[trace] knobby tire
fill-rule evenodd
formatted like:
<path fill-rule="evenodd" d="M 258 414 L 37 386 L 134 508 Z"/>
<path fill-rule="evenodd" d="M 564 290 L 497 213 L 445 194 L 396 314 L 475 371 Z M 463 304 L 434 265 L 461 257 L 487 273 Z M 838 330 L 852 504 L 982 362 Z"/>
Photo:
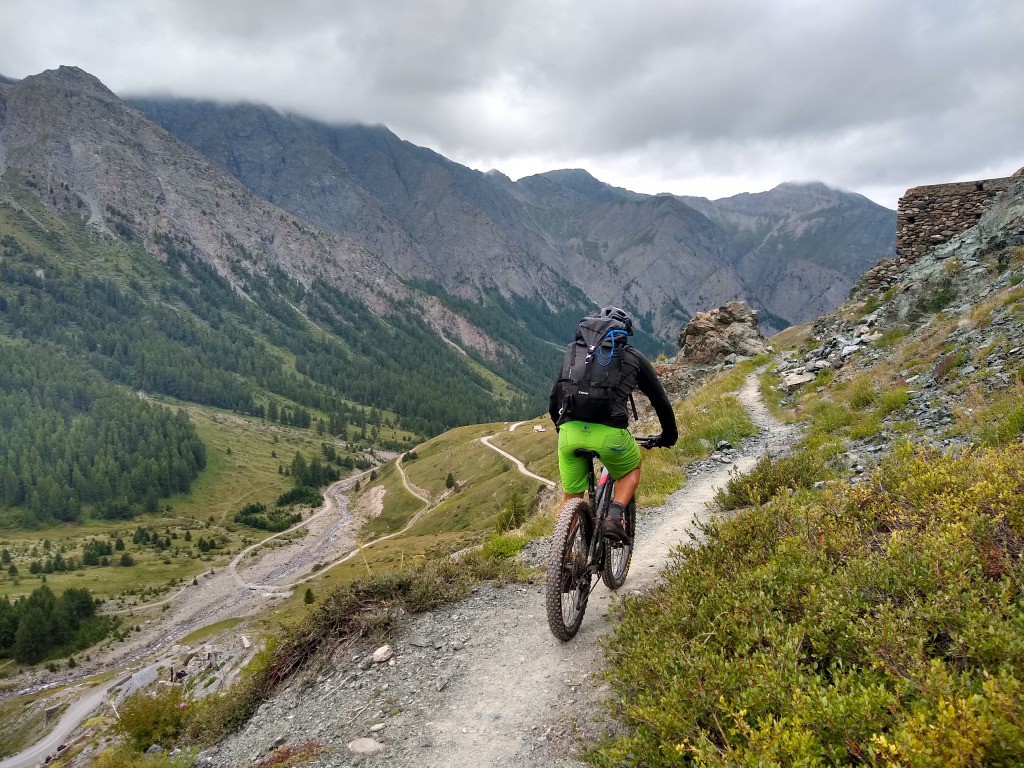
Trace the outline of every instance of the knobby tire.
<path fill-rule="evenodd" d="M 550 630 L 559 640 L 568 641 L 575 636 L 582 622 L 591 586 L 591 577 L 587 562 L 590 532 L 590 511 L 588 503 L 582 499 L 572 499 L 563 506 L 554 529 L 546 576 L 546 611 Z"/>
<path fill-rule="evenodd" d="M 626 579 L 633 552 L 636 510 L 634 500 L 630 500 L 626 508 L 626 530 L 628 534 L 628 543 L 613 542 L 606 538 L 604 542 L 605 553 L 602 574 L 602 579 L 607 588 L 614 591 L 621 587 Z"/>

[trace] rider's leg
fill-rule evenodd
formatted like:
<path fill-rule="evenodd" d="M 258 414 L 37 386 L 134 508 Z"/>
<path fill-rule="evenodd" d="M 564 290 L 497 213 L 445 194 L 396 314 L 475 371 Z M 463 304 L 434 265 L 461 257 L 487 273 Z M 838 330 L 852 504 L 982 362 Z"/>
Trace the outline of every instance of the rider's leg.
<path fill-rule="evenodd" d="M 641 467 L 637 467 L 614 482 L 612 498 L 613 502 L 618 502 L 624 509 L 633 497 L 640 479 Z"/>

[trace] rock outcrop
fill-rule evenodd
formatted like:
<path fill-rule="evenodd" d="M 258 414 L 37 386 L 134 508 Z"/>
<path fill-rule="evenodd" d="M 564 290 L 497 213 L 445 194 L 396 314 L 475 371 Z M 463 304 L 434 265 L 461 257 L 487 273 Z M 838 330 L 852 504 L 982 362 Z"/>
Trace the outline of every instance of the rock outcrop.
<path fill-rule="evenodd" d="M 726 361 L 731 356 L 733 361 L 738 357 L 752 357 L 767 352 L 769 348 L 764 337 L 757 328 L 757 312 L 741 301 L 732 301 L 718 308 L 696 314 L 683 330 L 679 336 L 680 356 L 684 362 L 699 364 Z"/>

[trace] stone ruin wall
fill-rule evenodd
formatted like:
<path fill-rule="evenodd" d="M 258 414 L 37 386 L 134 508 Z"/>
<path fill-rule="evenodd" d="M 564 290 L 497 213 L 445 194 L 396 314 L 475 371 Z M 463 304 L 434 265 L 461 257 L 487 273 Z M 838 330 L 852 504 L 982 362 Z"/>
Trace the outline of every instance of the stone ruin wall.
<path fill-rule="evenodd" d="M 888 287 L 908 265 L 916 262 L 928 249 L 944 243 L 974 226 L 992 203 L 996 196 L 1024 177 L 1024 167 L 1008 178 L 920 186 L 909 189 L 898 202 L 897 219 L 896 257 L 882 260 L 864 275 L 864 281 L 869 289 Z"/>

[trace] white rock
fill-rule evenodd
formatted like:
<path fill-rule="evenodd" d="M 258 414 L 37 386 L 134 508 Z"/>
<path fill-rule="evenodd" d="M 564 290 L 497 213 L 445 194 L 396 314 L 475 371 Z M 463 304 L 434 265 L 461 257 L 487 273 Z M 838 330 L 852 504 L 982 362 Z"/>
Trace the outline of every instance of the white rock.
<path fill-rule="evenodd" d="M 375 650 L 372 656 L 373 663 L 383 663 L 388 661 L 394 657 L 394 649 L 389 645 L 384 645 Z"/>
<path fill-rule="evenodd" d="M 357 738 L 347 745 L 349 752 L 355 755 L 370 756 L 378 755 L 386 749 L 386 745 L 371 738 Z"/>
<path fill-rule="evenodd" d="M 815 380 L 816 376 L 814 373 L 801 373 L 789 372 L 780 377 L 780 389 L 785 390 L 790 390 L 805 383 Z"/>

